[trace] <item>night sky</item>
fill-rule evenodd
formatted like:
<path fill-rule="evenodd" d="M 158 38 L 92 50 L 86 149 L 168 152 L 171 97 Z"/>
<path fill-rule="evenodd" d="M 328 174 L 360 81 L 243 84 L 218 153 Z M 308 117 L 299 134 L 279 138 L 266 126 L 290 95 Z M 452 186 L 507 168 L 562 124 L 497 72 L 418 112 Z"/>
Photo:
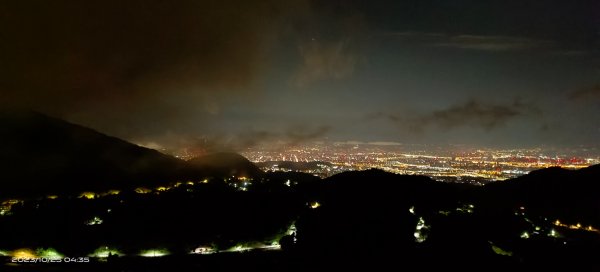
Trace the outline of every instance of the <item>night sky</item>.
<path fill-rule="evenodd" d="M 386 141 L 426 144 L 463 144 L 488 147 L 575 146 L 595 144 L 600 137 L 600 0 L 535 1 L 430 0 L 398 1 L 255 1 L 237 0 L 203 1 L 115 1 L 35 1 L 2 1 L 0 5 L 0 106 L 32 109 L 75 122 L 137 143 L 158 147 L 175 148 L 197 144 L 239 149 L 265 143 L 280 142 L 292 144 L 316 140 L 345 141 Z"/>

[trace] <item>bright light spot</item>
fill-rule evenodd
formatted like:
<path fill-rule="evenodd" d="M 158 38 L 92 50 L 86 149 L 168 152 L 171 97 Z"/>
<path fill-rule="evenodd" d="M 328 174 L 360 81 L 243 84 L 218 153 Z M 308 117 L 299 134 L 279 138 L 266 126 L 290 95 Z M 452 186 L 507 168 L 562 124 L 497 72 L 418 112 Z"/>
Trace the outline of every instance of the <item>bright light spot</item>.
<path fill-rule="evenodd" d="M 315 209 L 321 206 L 321 204 L 319 202 L 315 201 L 311 203 L 310 202 L 310 207 L 311 209 Z"/>
<path fill-rule="evenodd" d="M 463 213 L 472 213 L 474 212 L 474 208 L 475 206 L 471 204 L 467 204 L 456 208 L 456 211 Z"/>
<path fill-rule="evenodd" d="M 80 194 L 79 198 L 94 199 L 96 195 L 94 194 L 96 193 L 90 192 L 84 192 Z"/>
<path fill-rule="evenodd" d="M 105 246 L 99 248 L 89 255 L 91 257 L 102 258 L 106 258 L 110 255 L 118 256 L 122 256 L 123 254 L 119 251 L 113 248 L 110 248 Z"/>
<path fill-rule="evenodd" d="M 160 192 L 163 192 L 168 190 L 169 188 L 162 186 L 161 187 L 157 187 L 156 190 Z"/>
<path fill-rule="evenodd" d="M 209 247 L 199 247 L 195 249 L 190 253 L 195 254 L 212 254 L 216 252 L 217 251 L 213 248 Z"/>
<path fill-rule="evenodd" d="M 268 245 L 265 245 L 259 248 L 266 250 L 281 250 L 281 245 L 279 243 Z"/>
<path fill-rule="evenodd" d="M 600 231 L 591 226 L 585 227 L 585 228 L 580 224 L 582 223 L 578 223 L 574 225 L 570 225 L 562 223 L 558 220 L 557 219 L 554 223 L 554 225 L 561 227 L 577 230 L 582 230 L 600 233 Z"/>
<path fill-rule="evenodd" d="M 208 183 L 208 179 L 205 179 L 201 182 L 205 184 Z"/>
<path fill-rule="evenodd" d="M 0 256 L 10 256 L 10 253 L 8 251 L 0 250 Z"/>
<path fill-rule="evenodd" d="M 560 237 L 560 234 L 553 229 L 552 228 L 548 234 L 548 236 L 557 238 Z"/>
<path fill-rule="evenodd" d="M 285 183 L 286 186 L 291 187 L 291 181 L 289 180 L 288 179 Z"/>
<path fill-rule="evenodd" d="M 520 238 L 525 239 L 529 239 L 530 237 L 529 233 L 525 231 L 526 232 L 523 232 L 520 236 Z"/>
<path fill-rule="evenodd" d="M 120 191 L 118 190 L 110 190 L 106 193 L 108 193 L 108 195 L 116 195 L 120 194 Z"/>
<path fill-rule="evenodd" d="M 151 192 L 151 190 L 147 188 L 141 187 L 139 187 L 135 189 L 135 192 L 139 194 L 146 194 Z"/>
<path fill-rule="evenodd" d="M 85 224 L 90 226 L 93 225 L 99 225 L 103 223 L 103 220 L 99 217 L 96 216 L 90 220 L 86 221 Z"/>
<path fill-rule="evenodd" d="M 13 251 L 11 255 L 13 258 L 24 259 L 31 259 L 38 258 L 38 257 L 32 250 L 28 249 L 20 249 Z"/>
<path fill-rule="evenodd" d="M 445 216 L 451 215 L 450 214 L 451 212 L 450 211 L 446 211 L 442 210 L 437 213 L 444 215 Z"/>
<path fill-rule="evenodd" d="M 241 245 L 237 245 L 225 251 L 230 252 L 243 252 L 252 250 L 253 248 L 246 246 Z"/>
<path fill-rule="evenodd" d="M 506 256 L 512 256 L 513 254 L 512 252 L 505 250 L 495 245 L 491 242 L 489 242 L 492 248 L 492 249 L 496 254 Z"/>
<path fill-rule="evenodd" d="M 415 214 L 415 207 L 413 206 L 412 205 L 409 209 L 409 211 L 411 214 Z"/>
<path fill-rule="evenodd" d="M 285 234 L 288 235 L 293 235 L 295 236 L 297 229 L 295 225 L 295 222 L 293 222 L 288 228 Z"/>
<path fill-rule="evenodd" d="M 194 184 L 194 182 L 190 181 L 186 182 L 187 185 L 193 186 Z"/>
<path fill-rule="evenodd" d="M 47 199 L 49 199 L 53 200 L 58 198 L 58 196 L 56 195 L 49 195 L 48 194 Z"/>
<path fill-rule="evenodd" d="M 426 230 L 430 227 L 426 225 L 424 219 L 421 217 L 419 217 L 419 220 L 416 226 L 416 229 L 414 233 L 415 240 L 419 243 L 420 243 L 424 242 L 427 238 L 427 235 Z"/>
<path fill-rule="evenodd" d="M 168 250 L 164 249 L 153 249 L 149 250 L 141 251 L 140 256 L 145 257 L 160 257 L 165 256 L 170 254 L 170 252 Z"/>
<path fill-rule="evenodd" d="M 37 249 L 36 251 L 37 255 L 43 258 L 54 259 L 60 259 L 64 258 L 64 255 L 61 254 L 56 251 L 56 250 L 52 248 L 48 248 L 46 249 Z"/>

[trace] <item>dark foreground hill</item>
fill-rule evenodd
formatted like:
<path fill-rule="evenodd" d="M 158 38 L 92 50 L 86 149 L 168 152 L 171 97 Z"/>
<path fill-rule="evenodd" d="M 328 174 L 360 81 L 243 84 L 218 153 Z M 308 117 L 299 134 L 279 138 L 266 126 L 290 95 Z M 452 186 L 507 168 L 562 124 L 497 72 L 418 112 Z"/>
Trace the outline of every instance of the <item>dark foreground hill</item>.
<path fill-rule="evenodd" d="M 154 150 L 141 147 L 116 138 L 105 135 L 91 129 L 33 112 L 1 112 L 0 117 L 0 142 L 3 146 L 0 153 L 0 174 L 3 181 L 0 185 L 0 196 L 33 195 L 52 193 L 80 192 L 86 190 L 102 190 L 136 186 L 143 184 L 152 184 L 186 175 L 187 165 L 182 161 Z"/>
<path fill-rule="evenodd" d="M 226 152 L 219 152 L 217 153 L 208 154 L 188 161 L 188 163 L 196 168 L 200 169 L 207 173 L 214 176 L 225 177 L 230 177 L 234 176 L 238 177 L 257 178 L 261 177 L 264 173 L 254 164 L 244 157 L 236 153 Z"/>
<path fill-rule="evenodd" d="M 548 218 L 561 219 L 574 223 L 585 223 L 600 226 L 600 164 L 579 170 L 568 170 L 556 167 L 533 171 L 526 175 L 506 181 L 493 183 L 485 186 L 485 191 L 481 199 L 490 206 L 519 207 L 525 207 L 530 211 L 544 216 Z"/>
<path fill-rule="evenodd" d="M 108 136 L 88 128 L 34 112 L 11 111 L 0 113 L 0 181 L 0 198 L 37 196 L 49 194 L 70 194 L 85 191 L 96 191 L 134 188 L 138 186 L 151 186 L 184 179 L 195 179 L 215 176 L 245 175 L 256 176 L 261 174 L 259 169 L 240 155 L 230 153 L 210 155 L 196 159 L 189 163 L 154 150 L 138 146 L 117 138 Z"/>

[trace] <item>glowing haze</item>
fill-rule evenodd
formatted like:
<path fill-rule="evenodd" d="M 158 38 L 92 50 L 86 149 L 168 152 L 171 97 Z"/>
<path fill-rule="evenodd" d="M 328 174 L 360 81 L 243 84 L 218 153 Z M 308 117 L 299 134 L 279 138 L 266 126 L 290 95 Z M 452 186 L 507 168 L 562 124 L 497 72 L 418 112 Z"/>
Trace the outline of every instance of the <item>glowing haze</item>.
<path fill-rule="evenodd" d="M 508 4 L 504 1 L 315 1 L 303 0 L 281 1 L 157 1 L 38 1 L 3 1 L 0 5 L 0 106 L 32 109 L 63 118 L 136 142 L 171 148 L 198 145 L 211 146 L 215 149 L 239 149 L 267 142 L 297 143 L 322 139 L 419 143 L 458 143 L 488 146 L 524 146 L 539 145 L 568 146 L 591 145 L 600 137 L 600 5 L 597 1 L 520 1 Z"/>

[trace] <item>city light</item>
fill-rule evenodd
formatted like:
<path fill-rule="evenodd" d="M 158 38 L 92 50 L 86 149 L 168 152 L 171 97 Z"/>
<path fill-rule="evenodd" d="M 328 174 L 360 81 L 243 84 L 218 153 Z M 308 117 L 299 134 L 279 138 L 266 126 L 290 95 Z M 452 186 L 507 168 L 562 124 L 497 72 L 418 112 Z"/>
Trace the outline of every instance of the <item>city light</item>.
<path fill-rule="evenodd" d="M 170 254 L 170 252 L 168 250 L 164 249 L 152 249 L 148 250 L 145 250 L 140 253 L 139 256 L 144 257 L 162 257 Z"/>
<path fill-rule="evenodd" d="M 216 250 L 214 248 L 210 247 L 197 247 L 190 253 L 195 254 L 211 254 L 216 253 Z"/>
<path fill-rule="evenodd" d="M 580 169 L 591 165 L 600 163 L 600 158 L 585 158 L 561 156 L 548 156 L 541 148 L 523 149 L 484 149 L 456 152 L 450 150 L 431 152 L 402 150 L 397 145 L 383 147 L 375 145 L 364 144 L 360 145 L 336 144 L 319 144 L 315 143 L 283 150 L 271 151 L 260 149 L 249 149 L 242 154 L 255 163 L 267 163 L 260 168 L 265 171 L 298 171 L 312 174 L 323 178 L 347 171 L 360 170 L 375 168 L 398 174 L 431 176 L 438 180 L 483 185 L 487 182 L 495 180 L 504 180 L 526 174 L 533 170 L 555 166 L 559 166 L 567 169 Z M 311 167 L 296 169 L 283 167 L 282 161 L 306 163 L 311 163 Z M 290 182 L 285 185 L 291 186 Z"/>
<path fill-rule="evenodd" d="M 153 191 L 149 189 L 144 187 L 139 187 L 134 190 L 134 191 L 139 194 L 147 194 L 152 192 Z"/>
<path fill-rule="evenodd" d="M 12 252 L 11 257 L 21 259 L 32 259 L 39 258 L 39 256 L 33 251 L 31 249 L 23 248 L 24 249 L 19 249 Z"/>
<path fill-rule="evenodd" d="M 585 227 L 580 223 L 573 224 L 571 225 L 563 223 L 559 220 L 556 220 L 554 223 L 555 226 L 557 226 L 571 229 L 576 230 L 582 230 L 591 232 L 595 232 L 600 233 L 600 230 L 597 229 L 590 225 L 586 227 Z"/>
<path fill-rule="evenodd" d="M 424 220 L 423 217 L 419 217 L 419 219 L 415 229 L 414 235 L 416 242 L 420 243 L 424 242 L 427 238 L 428 236 L 426 232 L 426 230 L 430 227 L 426 225 Z"/>
<path fill-rule="evenodd" d="M 118 250 L 114 248 L 111 248 L 107 246 L 104 246 L 97 249 L 91 254 L 90 253 L 89 257 L 102 258 L 106 258 L 110 256 L 123 256 L 123 254 Z"/>
<path fill-rule="evenodd" d="M 53 259 L 60 259 L 64 257 L 64 255 L 58 252 L 54 249 L 53 248 L 49 248 L 45 249 L 42 248 L 38 249 L 36 251 L 37 256 L 44 258 Z"/>
<path fill-rule="evenodd" d="M 95 225 L 99 225 L 103 223 L 103 221 L 100 217 L 96 216 L 91 219 L 85 222 L 86 225 L 90 226 Z"/>
<path fill-rule="evenodd" d="M 80 198 L 90 199 L 94 199 L 96 196 L 97 195 L 93 192 L 82 192 L 79 197 Z"/>
<path fill-rule="evenodd" d="M 492 249 L 496 254 L 506 256 L 512 256 L 513 254 L 512 252 L 505 250 L 497 246 L 493 243 L 490 241 L 489 240 L 490 246 L 491 244 Z"/>

